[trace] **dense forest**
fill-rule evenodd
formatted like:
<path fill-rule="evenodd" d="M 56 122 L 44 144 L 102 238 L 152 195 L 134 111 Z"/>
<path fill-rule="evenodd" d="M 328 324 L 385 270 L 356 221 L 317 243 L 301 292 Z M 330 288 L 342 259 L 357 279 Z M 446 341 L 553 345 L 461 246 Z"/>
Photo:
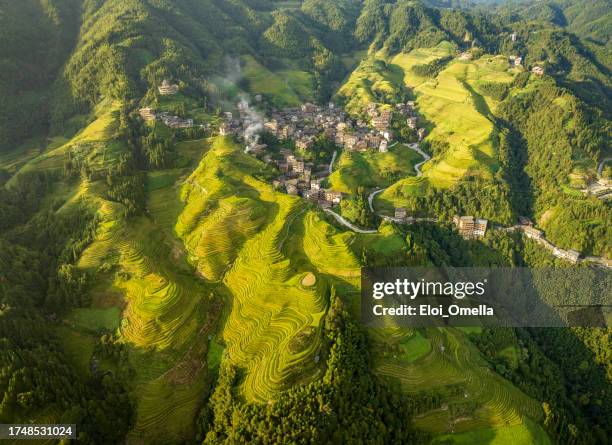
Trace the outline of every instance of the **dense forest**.
<path fill-rule="evenodd" d="M 454 214 L 487 217 L 492 225 L 512 226 L 520 215 L 532 218 L 556 245 L 586 254 L 612 258 L 612 202 L 567 188 L 577 164 L 593 166 L 610 156 L 611 62 L 609 52 L 610 2 L 566 0 L 499 2 L 452 0 L 307 0 L 294 2 L 261 0 L 0 0 L 0 270 L 0 422 L 17 423 L 37 419 L 79 424 L 78 444 L 150 443 L 134 432 L 143 403 L 156 404 L 136 395 L 155 377 L 198 389 L 194 410 L 176 411 L 189 426 L 180 432 L 182 443 L 429 444 L 435 435 L 416 425 L 426 413 L 449 411 L 445 400 L 464 397 L 461 388 L 441 391 L 409 389 L 376 372 L 380 357 L 371 332 L 356 322 L 354 272 L 334 276 L 347 257 L 360 266 L 567 267 L 518 233 L 491 230 L 482 240 L 464 240 L 449 226 Z M 440 223 L 404 225 L 383 221 L 369 208 L 367 188 L 360 186 L 340 204 L 340 214 L 362 227 L 380 229 L 371 239 L 335 232 L 331 217 L 321 234 L 298 212 L 312 209 L 303 203 L 284 215 L 284 202 L 261 184 L 259 173 L 272 169 L 228 152 L 219 160 L 199 147 L 231 103 L 254 92 L 254 79 L 244 74 L 254 66 L 264 74 L 260 83 L 287 86 L 299 98 L 325 104 L 366 55 L 386 58 L 442 43 L 477 54 L 521 54 L 527 69 L 508 84 L 482 80 L 478 90 L 496 106 L 489 116 L 496 129 L 495 149 L 500 163 L 491 179 L 467 176 L 448 188 L 428 187 L 423 193 L 401 196 L 417 217 L 435 217 Z M 246 400 L 238 389 L 245 381 L 245 369 L 231 363 L 221 344 L 215 366 L 212 349 L 237 302 L 223 280 L 208 280 L 206 267 L 193 263 L 194 251 L 226 260 L 223 243 L 204 239 L 207 231 L 224 234 L 242 231 L 236 246 L 275 226 L 278 214 L 287 219 L 274 242 L 286 257 L 273 264 L 296 273 L 313 268 L 318 274 L 315 292 L 321 292 L 320 329 L 311 328 L 304 336 L 317 339 L 314 377 L 291 381 L 275 399 L 260 403 Z M 460 337 L 482 356 L 482 367 L 542 406 L 541 428 L 554 443 L 596 445 L 612 437 L 610 329 L 486 329 Z M 147 292 L 167 288 L 188 301 L 191 319 L 153 317 L 147 328 L 157 340 L 171 331 L 198 332 L 175 348 L 157 344 L 136 347 L 117 333 L 132 328 L 125 318 L 110 327 L 86 327 L 90 351 L 77 359 L 62 335 L 76 324 L 69 316 L 105 293 L 118 300 L 143 281 Z M 204 124 L 184 131 L 141 120 L 138 109 L 149 105 L 185 117 L 196 115 Z M 106 233 L 112 251 L 98 267 L 84 268 L 78 265 L 88 247 Z M 415 67 L 411 73 L 433 82 L 456 56 L 445 56 Z M 330 162 L 336 147 L 332 139 L 318 137 L 311 151 L 302 153 L 307 161 Z M 307 232 L 333 252 L 327 264 L 315 264 Z M 160 97 L 157 87 L 165 78 L 179 85 L 178 100 Z M 448 144 L 425 140 L 421 146 L 435 157 L 449 150 Z M 402 143 L 416 140 L 416 132 L 395 121 Z M 277 108 L 273 92 L 260 98 L 262 111 Z M 546 75 L 534 80 L 526 71 L 537 64 L 546 68 Z M 189 239 L 181 237 L 211 215 L 204 229 Z M 263 132 L 260 139 L 278 150 L 281 142 Z M 387 96 L 411 101 L 415 93 L 402 87 L 400 96 Z M 210 196 L 229 198 L 221 208 L 206 200 Z M 274 317 L 287 317 L 295 308 L 285 306 Z M 151 365 L 143 378 L 133 364 Z M 371 63 L 382 73 L 389 67 L 379 59 Z M 159 304 L 174 317 L 174 301 Z M 194 173 L 212 169 L 202 184 Z M 182 392 L 170 390 L 163 398 L 182 397 Z M 194 190 L 201 190 L 203 198 L 189 202 Z M 296 218 L 297 235 L 286 232 Z M 310 292 L 302 280 L 293 287 Z M 261 349 L 275 348 L 262 339 Z M 141 247 L 137 236 L 149 237 Z"/>

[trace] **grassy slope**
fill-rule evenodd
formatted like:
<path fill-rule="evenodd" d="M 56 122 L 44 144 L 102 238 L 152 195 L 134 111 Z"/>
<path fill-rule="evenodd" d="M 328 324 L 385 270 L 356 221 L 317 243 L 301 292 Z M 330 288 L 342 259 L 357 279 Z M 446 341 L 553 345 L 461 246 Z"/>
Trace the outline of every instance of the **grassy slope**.
<path fill-rule="evenodd" d="M 480 59 L 468 62 L 455 60 L 443 69 L 434 80 L 416 76 L 411 70 L 413 66 L 425 64 L 449 54 L 450 47 L 443 45 L 430 49 L 418 49 L 406 54 L 400 54 L 392 59 L 393 64 L 401 67 L 405 73 L 404 82 L 416 93 L 418 110 L 428 123 L 428 142 L 448 143 L 448 148 L 441 154 L 423 166 L 424 177 L 420 178 L 408 178 L 398 182 L 379 197 L 388 206 L 402 206 L 402 195 L 422 194 L 428 185 L 444 188 L 450 187 L 462 178 L 474 175 L 490 179 L 498 167 L 497 152 L 497 130 L 492 121 L 492 111 L 496 105 L 495 101 L 479 93 L 479 86 L 485 82 L 509 83 L 516 73 L 510 70 L 506 59 L 501 56 L 484 56 Z"/>
<path fill-rule="evenodd" d="M 253 56 L 246 55 L 241 58 L 244 64 L 244 75 L 249 82 L 249 92 L 253 94 L 262 94 L 270 97 L 275 105 L 280 107 L 289 106 L 296 106 L 304 102 L 313 100 L 314 83 L 314 77 L 309 73 L 305 71 L 286 69 L 274 72 L 260 64 Z"/>
<path fill-rule="evenodd" d="M 345 108 L 352 114 L 357 115 L 361 114 L 370 103 L 389 103 L 400 94 L 403 88 L 403 73 L 397 66 L 388 65 L 384 60 L 372 55 L 364 59 L 351 74 L 339 90 L 336 96 L 342 101 L 346 103 Z"/>
<path fill-rule="evenodd" d="M 218 284 L 220 291 L 227 295 L 229 306 L 222 332 L 228 358 L 243 370 L 241 392 L 248 400 L 263 401 L 271 399 L 279 391 L 298 381 L 306 380 L 319 372 L 314 359 L 320 345 L 320 321 L 327 305 L 326 293 L 331 282 L 346 276 L 355 279 L 358 264 L 345 245 L 338 243 L 333 229 L 300 203 L 299 199 L 274 192 L 268 184 L 255 178 L 254 173 L 266 174 L 265 165 L 247 155 L 229 139 L 218 138 L 195 172 L 185 183 L 182 192 L 186 205 L 177 225 L 177 231 L 185 240 L 191 259 L 205 278 Z M 305 287 L 300 283 L 308 271 L 317 277 L 315 286 Z M 338 258 L 334 268 L 328 269 L 325 252 L 332 250 Z M 326 279 L 327 272 L 335 274 L 334 280 Z"/>
<path fill-rule="evenodd" d="M 354 193 L 357 187 L 374 188 L 384 187 L 389 185 L 398 178 L 414 174 L 414 165 L 421 161 L 421 157 L 412 150 L 402 145 L 395 145 L 388 153 L 370 152 L 363 153 L 353 152 L 343 152 L 329 180 L 331 188 L 347 193 Z"/>

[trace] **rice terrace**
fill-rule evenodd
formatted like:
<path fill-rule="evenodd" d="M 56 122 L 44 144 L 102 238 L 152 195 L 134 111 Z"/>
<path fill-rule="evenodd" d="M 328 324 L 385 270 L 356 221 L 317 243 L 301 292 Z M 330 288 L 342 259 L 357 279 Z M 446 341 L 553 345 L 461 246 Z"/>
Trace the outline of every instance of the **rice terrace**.
<path fill-rule="evenodd" d="M 8 443 L 167 445 L 260 444 L 599 445 L 612 438 L 612 369 L 609 314 L 612 261 L 612 172 L 610 140 L 611 57 L 609 51 L 612 12 L 607 1 L 311 0 L 28 0 L 0 3 L 0 91 L 4 101 L 0 114 L 0 438 Z M 465 322 L 464 317 L 421 324 L 391 317 L 376 325 L 367 321 L 369 271 L 418 271 L 423 282 L 446 270 L 562 270 L 566 277 L 552 284 L 533 281 L 538 297 L 530 311 L 560 321 L 557 328 L 510 323 Z M 593 284 L 586 292 L 570 272 Z"/>

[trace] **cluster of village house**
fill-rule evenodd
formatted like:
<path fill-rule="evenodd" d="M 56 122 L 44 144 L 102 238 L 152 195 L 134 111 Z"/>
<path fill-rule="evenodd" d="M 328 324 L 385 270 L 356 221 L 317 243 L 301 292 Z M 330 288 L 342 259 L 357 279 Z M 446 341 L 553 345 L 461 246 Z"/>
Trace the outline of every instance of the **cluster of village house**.
<path fill-rule="evenodd" d="M 167 126 L 171 128 L 192 128 L 194 125 L 194 120 L 172 115 L 167 112 L 157 112 L 153 109 L 149 107 L 144 107 L 139 110 L 141 118 L 146 121 L 154 121 L 158 119 L 162 121 Z M 179 86 L 175 84 L 171 84 L 168 80 L 164 80 L 158 88 L 159 94 L 165 96 L 177 94 L 179 90 Z"/>
<path fill-rule="evenodd" d="M 352 120 L 345 111 L 331 103 L 324 107 L 307 103 L 299 107 L 273 111 L 271 118 L 263 123 L 265 130 L 277 138 L 283 140 L 293 140 L 296 148 L 302 151 L 311 150 L 317 136 L 322 134 L 347 151 L 363 151 L 374 150 L 387 153 L 389 145 L 393 140 L 391 125 L 394 109 L 387 107 L 383 108 L 371 103 L 366 110 L 364 119 Z M 280 150 L 280 158 L 274 159 L 266 152 L 266 144 L 252 144 L 247 148 L 252 155 L 261 156 L 268 163 L 275 162 L 282 175 L 273 182 L 276 188 L 285 190 L 288 194 L 301 196 L 317 203 L 326 209 L 342 201 L 342 194 L 338 191 L 322 189 L 321 184 L 329 172 L 325 165 L 323 169 L 313 163 L 308 163 L 298 157 L 289 149 Z M 238 116 L 226 111 L 219 131 L 221 135 L 242 135 L 253 123 L 248 103 L 243 102 L 238 105 Z M 416 126 L 418 122 L 414 101 L 395 105 L 396 112 L 405 119 L 408 126 L 416 130 L 420 140 L 425 136 L 425 130 Z"/>
<path fill-rule="evenodd" d="M 519 217 L 519 224 L 509 230 L 517 229 L 522 230 L 526 237 L 535 241 L 546 248 L 556 257 L 570 262 L 576 264 L 579 260 L 581 253 L 571 249 L 565 250 L 553 245 L 544 237 L 544 233 L 540 230 L 535 228 L 533 222 L 525 217 Z M 453 221 L 460 235 L 466 239 L 474 239 L 482 237 L 486 234 L 489 220 L 476 218 L 472 216 L 454 216 Z M 396 208 L 396 217 L 398 216 Z"/>
<path fill-rule="evenodd" d="M 288 108 L 273 112 L 270 119 L 264 123 L 264 129 L 281 140 L 294 140 L 297 149 L 308 150 L 313 146 L 316 135 L 323 134 L 329 139 L 335 141 L 336 145 L 350 151 L 358 151 L 377 150 L 385 153 L 393 139 L 391 124 L 393 113 L 392 109 L 379 109 L 378 104 L 371 104 L 366 108 L 366 113 L 369 123 L 364 119 L 353 120 L 340 108 L 331 103 L 326 108 L 308 103 L 298 108 Z M 238 106 L 239 117 L 235 117 L 231 112 L 224 113 L 224 121 L 220 127 L 220 135 L 239 135 L 249 124 L 250 114 L 248 110 L 248 104 L 243 103 Z M 396 110 L 406 121 L 408 126 L 416 130 L 421 140 L 425 135 L 425 129 L 417 129 L 418 120 L 414 108 L 414 102 L 396 104 Z M 261 150 L 255 150 L 254 154 L 258 154 Z"/>

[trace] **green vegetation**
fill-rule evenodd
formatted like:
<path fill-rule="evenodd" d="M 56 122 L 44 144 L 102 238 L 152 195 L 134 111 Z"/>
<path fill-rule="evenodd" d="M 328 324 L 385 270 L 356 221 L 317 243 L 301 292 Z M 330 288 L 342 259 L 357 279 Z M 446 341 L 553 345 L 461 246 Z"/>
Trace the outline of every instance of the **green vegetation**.
<path fill-rule="evenodd" d="M 449 225 L 453 214 L 473 214 L 503 225 L 514 224 L 518 215 L 530 216 L 556 245 L 610 258 L 610 203 L 580 192 L 595 179 L 599 162 L 609 156 L 609 55 L 600 43 L 608 40 L 600 1 L 582 9 L 572 0 L 539 2 L 543 15 L 520 19 L 524 5 L 507 6 L 519 14 L 494 16 L 474 10 L 434 9 L 412 0 L 322 1 L 222 0 L 24 0 L 0 5 L 0 50 L 2 113 L 0 117 L 0 422 L 77 423 L 80 444 L 128 443 L 566 443 L 588 445 L 604 443 L 611 434 L 609 329 L 362 329 L 355 323 L 360 313 L 360 267 L 369 266 L 563 267 L 564 263 L 518 233 L 490 230 L 483 239 L 464 241 Z M 377 233 L 352 233 L 313 203 L 275 191 L 270 182 L 280 175 L 274 165 L 247 154 L 235 138 L 210 136 L 241 95 L 262 95 L 259 111 L 337 98 L 352 116 L 363 119 L 370 102 L 385 110 L 412 99 L 427 137 L 420 145 L 433 158 L 415 170 L 422 157 L 407 144 L 417 137 L 396 111 L 391 125 L 399 140 L 388 152 L 342 152 L 326 186 L 347 193 L 338 211 L 361 227 L 378 227 Z M 389 187 L 374 202 L 377 212 L 405 206 L 411 215 L 433 217 L 440 222 L 406 225 L 383 221 L 371 212 L 367 199 L 371 190 Z M 138 108 L 146 106 L 211 125 L 180 130 L 140 119 Z M 312 149 L 298 152 L 308 161 L 328 162 L 337 146 L 320 136 Z M 179 94 L 163 97 L 156 89 L 164 78 L 179 84 Z M 525 55 L 524 68 L 511 68 L 507 55 Z M 544 77 L 527 72 L 536 63 L 546 68 Z M 456 57 L 468 49 L 473 59 Z M 583 41 L 568 29 L 595 40 Z"/>
<path fill-rule="evenodd" d="M 405 98 L 405 93 L 402 93 L 402 75 L 401 71 L 389 65 L 383 60 L 370 57 L 361 62 L 355 71 L 353 71 L 348 79 L 340 89 L 337 94 L 337 98 L 341 101 L 345 103 L 345 108 L 354 115 L 360 115 L 370 103 L 396 103 Z"/>
<path fill-rule="evenodd" d="M 552 444 L 550 440 L 536 425 L 529 421 L 527 421 L 522 424 L 494 429 L 486 429 L 456 434 L 438 436 L 432 443 L 432 445 L 451 444 L 461 445 L 466 444 L 485 443 L 493 445 L 502 445 L 510 443 L 518 445 L 547 445 Z"/>
<path fill-rule="evenodd" d="M 363 153 L 355 152 L 343 152 L 334 168 L 334 172 L 329 179 L 330 188 L 346 193 L 355 193 L 358 187 L 373 188 L 379 188 L 387 186 L 399 179 L 414 173 L 414 165 L 422 160 L 417 153 L 403 145 L 399 144 L 390 149 L 388 153 L 370 152 Z"/>

